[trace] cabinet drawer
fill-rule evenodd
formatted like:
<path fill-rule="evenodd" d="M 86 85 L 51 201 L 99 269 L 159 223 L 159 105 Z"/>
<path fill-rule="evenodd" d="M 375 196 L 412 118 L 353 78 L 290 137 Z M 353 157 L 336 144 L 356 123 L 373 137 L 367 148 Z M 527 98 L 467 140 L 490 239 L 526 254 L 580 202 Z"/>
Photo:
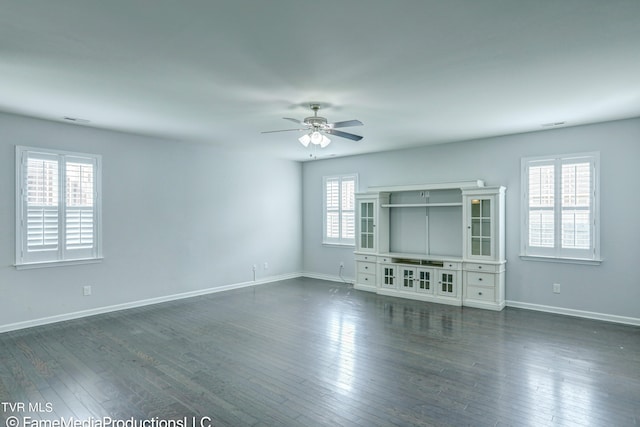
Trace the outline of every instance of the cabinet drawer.
<path fill-rule="evenodd" d="M 488 273 L 471 272 L 467 272 L 467 283 L 470 285 L 488 286 L 493 287 L 494 285 L 496 276 L 494 274 Z"/>
<path fill-rule="evenodd" d="M 461 264 L 458 262 L 452 262 L 446 261 L 444 262 L 443 263 L 443 267 L 441 268 L 447 269 L 451 269 L 458 270 L 461 268 Z"/>
<path fill-rule="evenodd" d="M 384 263 L 389 263 L 393 260 L 389 257 L 382 257 L 377 261 Z"/>
<path fill-rule="evenodd" d="M 357 273 L 375 274 L 376 268 L 376 264 L 372 262 L 357 262 Z"/>
<path fill-rule="evenodd" d="M 375 281 L 376 276 L 373 274 L 364 273 L 358 272 L 357 277 L 357 283 L 365 285 L 374 286 L 376 286 L 376 279 Z"/>
<path fill-rule="evenodd" d="M 355 255 L 355 260 L 357 261 L 376 262 L 377 257 L 373 255 L 367 255 L 357 254 L 359 255 Z"/>
<path fill-rule="evenodd" d="M 495 301 L 495 293 L 493 288 L 482 287 L 476 286 L 467 286 L 467 293 L 465 296 L 466 299 L 470 299 L 486 301 L 491 301 L 491 302 Z"/>
<path fill-rule="evenodd" d="M 469 263 L 465 263 L 464 265 L 464 269 L 468 271 L 479 271 L 491 273 L 495 273 L 500 271 L 500 265 L 492 264 Z"/>

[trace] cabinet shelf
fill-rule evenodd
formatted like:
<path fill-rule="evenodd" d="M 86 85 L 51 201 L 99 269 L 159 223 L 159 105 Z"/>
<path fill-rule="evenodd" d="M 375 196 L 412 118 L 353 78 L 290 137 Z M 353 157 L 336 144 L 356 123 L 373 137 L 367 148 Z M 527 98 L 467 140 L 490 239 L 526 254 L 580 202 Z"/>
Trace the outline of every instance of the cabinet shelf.
<path fill-rule="evenodd" d="M 451 202 L 449 203 L 420 203 L 398 204 L 399 203 L 393 204 L 382 204 L 381 207 L 384 208 L 401 208 L 424 207 L 461 207 L 463 206 L 462 202 Z"/>

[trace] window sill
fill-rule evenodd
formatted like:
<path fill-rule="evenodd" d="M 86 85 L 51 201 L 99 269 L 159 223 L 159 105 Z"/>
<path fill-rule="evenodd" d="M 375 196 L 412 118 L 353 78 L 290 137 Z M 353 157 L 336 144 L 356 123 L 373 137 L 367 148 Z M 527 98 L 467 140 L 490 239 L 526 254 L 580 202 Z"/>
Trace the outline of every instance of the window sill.
<path fill-rule="evenodd" d="M 14 267 L 18 270 L 35 269 L 42 268 L 59 267 L 76 265 L 93 264 L 102 262 L 104 258 L 100 257 L 99 258 L 81 259 L 74 260 L 54 261 L 41 262 L 20 264 L 15 264 Z"/>
<path fill-rule="evenodd" d="M 338 243 L 324 242 L 323 241 L 322 245 L 327 247 L 346 248 L 355 248 L 355 244 Z"/>
<path fill-rule="evenodd" d="M 560 263 L 571 264 L 594 265 L 600 265 L 603 261 L 603 259 L 592 259 L 570 258 L 562 258 L 543 256 L 520 255 L 520 259 L 527 261 L 543 262 Z"/>

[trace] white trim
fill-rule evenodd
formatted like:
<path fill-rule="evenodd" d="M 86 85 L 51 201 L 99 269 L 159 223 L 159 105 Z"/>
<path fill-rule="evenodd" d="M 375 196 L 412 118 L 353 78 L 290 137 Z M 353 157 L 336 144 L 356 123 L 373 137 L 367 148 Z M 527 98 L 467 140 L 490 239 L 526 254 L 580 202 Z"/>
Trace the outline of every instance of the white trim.
<path fill-rule="evenodd" d="M 507 301 L 506 304 L 509 307 L 519 308 L 531 310 L 551 313 L 564 315 L 591 319 L 610 322 L 640 326 L 640 318 L 636 318 L 624 316 L 613 315 L 609 314 L 585 311 L 552 306 L 543 305 L 513 301 Z"/>
<path fill-rule="evenodd" d="M 593 259 L 571 258 L 567 258 L 565 257 L 561 258 L 548 256 L 528 255 L 524 255 L 519 255 L 520 259 L 527 261 L 545 262 L 560 263 L 571 264 L 594 265 L 600 265 L 603 261 L 603 259 Z"/>
<path fill-rule="evenodd" d="M 466 307 L 476 308 L 496 311 L 500 311 L 504 308 L 506 303 L 502 302 L 501 304 L 489 303 L 484 303 L 479 301 L 473 300 L 463 300 L 463 306 Z"/>
<path fill-rule="evenodd" d="M 570 263 L 592 264 L 597 265 L 601 262 L 600 239 L 600 151 L 575 153 L 559 154 L 545 156 L 521 157 L 521 187 L 520 248 L 520 257 L 524 260 L 537 260 L 536 257 L 546 261 L 553 259 Z M 562 249 L 560 244 L 562 237 L 561 233 L 562 215 L 561 193 L 562 177 L 561 169 L 564 164 L 568 164 L 575 160 L 587 161 L 591 166 L 591 201 L 589 210 L 590 214 L 591 241 L 589 249 Z M 533 163 L 546 164 L 554 167 L 554 196 L 555 204 L 550 210 L 554 215 L 554 247 L 529 247 L 529 169 Z"/>
<path fill-rule="evenodd" d="M 301 277 L 351 284 L 356 281 L 352 278 L 309 272 L 297 272 L 250 281 L 176 294 L 142 300 L 70 313 L 14 323 L 0 326 L 0 333 L 13 331 L 71 320 L 156 304 L 205 295 L 247 287 L 261 285 L 279 281 L 293 279 Z M 591 319 L 631 325 L 640 326 L 640 318 L 629 317 L 549 306 L 513 301 L 506 301 L 506 306 L 511 307 Z M 398 294 L 391 294 L 392 297 Z"/>
<path fill-rule="evenodd" d="M 23 329 L 87 317 L 151 305 L 220 292 L 285 280 L 301 277 L 302 273 L 292 273 L 277 276 L 273 276 L 257 280 L 186 292 L 130 302 L 69 313 L 25 321 L 4 325 L 0 325 L 0 333 L 8 332 Z"/>
<path fill-rule="evenodd" d="M 102 155 L 98 154 L 75 152 L 28 146 L 15 145 L 15 253 L 14 260 L 16 269 L 37 268 L 59 265 L 85 264 L 93 260 L 98 261 L 102 259 Z M 27 161 L 30 157 L 39 159 L 46 158 L 55 159 L 58 166 L 58 204 L 56 208 L 58 213 L 58 251 L 27 251 L 26 237 L 27 227 L 25 218 L 27 214 L 26 187 Z M 67 237 L 66 222 L 66 166 L 74 161 L 92 165 L 93 169 L 93 244 L 92 248 L 72 249 L 67 248 L 65 242 Z"/>
<path fill-rule="evenodd" d="M 41 262 L 37 262 L 21 264 L 13 264 L 17 271 L 18 270 L 34 269 L 56 267 L 60 267 L 74 265 L 91 264 L 100 263 L 104 260 L 103 256 L 98 258 L 93 258 L 70 260 L 49 261 Z"/>
<path fill-rule="evenodd" d="M 357 228 L 354 221 L 354 235 L 351 239 L 344 237 L 344 231 L 342 227 L 343 223 L 343 216 L 345 212 L 352 212 L 344 208 L 342 201 L 342 185 L 344 181 L 352 181 L 354 185 L 353 194 L 353 217 L 355 222 L 356 212 L 356 205 L 355 196 L 358 192 L 359 188 L 359 178 L 357 173 L 349 173 L 349 174 L 322 176 L 322 180 L 323 215 L 322 222 L 322 245 L 341 245 L 355 247 L 356 239 L 355 232 Z M 329 237 L 327 234 L 327 219 L 329 210 L 327 206 L 327 183 L 330 181 L 338 181 L 338 206 L 337 211 L 333 208 L 332 212 L 337 212 L 338 217 L 339 237 Z"/>
<path fill-rule="evenodd" d="M 381 207 L 384 208 L 402 208 L 425 207 L 459 207 L 464 205 L 460 202 L 453 202 L 451 203 L 426 203 L 404 204 L 382 204 Z"/>
<path fill-rule="evenodd" d="M 455 189 L 461 189 L 480 188 L 485 186 L 484 180 L 474 180 L 472 181 L 446 182 L 442 183 L 419 184 L 407 185 L 385 186 L 372 186 L 368 187 L 368 192 L 372 192 L 376 193 L 383 192 L 390 192 L 432 190 Z"/>
<path fill-rule="evenodd" d="M 355 244 L 341 243 L 335 243 L 331 242 L 327 243 L 328 242 L 323 242 L 322 245 L 328 247 L 343 248 L 348 249 L 352 248 L 351 249 L 355 248 Z"/>

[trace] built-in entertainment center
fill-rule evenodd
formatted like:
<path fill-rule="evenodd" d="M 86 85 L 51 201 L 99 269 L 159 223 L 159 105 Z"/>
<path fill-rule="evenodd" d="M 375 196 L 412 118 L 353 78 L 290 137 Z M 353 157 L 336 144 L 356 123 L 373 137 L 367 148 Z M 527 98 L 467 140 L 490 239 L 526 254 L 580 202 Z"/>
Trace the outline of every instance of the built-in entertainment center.
<path fill-rule="evenodd" d="M 355 288 L 380 294 L 457 305 L 462 305 L 501 311 L 505 305 L 505 212 L 504 203 L 506 187 L 487 187 L 482 180 L 471 181 L 431 184 L 377 187 L 369 187 L 367 192 L 356 194 L 356 277 Z"/>

